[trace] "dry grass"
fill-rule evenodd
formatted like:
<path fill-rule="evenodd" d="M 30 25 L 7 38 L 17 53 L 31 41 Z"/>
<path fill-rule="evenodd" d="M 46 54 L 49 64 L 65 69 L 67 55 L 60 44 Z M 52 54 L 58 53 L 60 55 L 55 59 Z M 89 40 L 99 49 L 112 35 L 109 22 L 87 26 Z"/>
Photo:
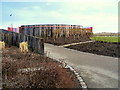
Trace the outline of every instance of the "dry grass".
<path fill-rule="evenodd" d="M 39 63 L 39 66 L 36 63 L 32 64 L 32 66 L 30 65 L 31 68 L 32 66 L 42 67 L 43 69 L 40 70 L 32 71 L 31 72 L 25 72 L 23 73 L 23 72 L 18 72 L 19 69 L 23 67 L 25 67 L 23 63 L 19 64 L 17 62 L 8 62 L 3 64 L 3 75 L 4 75 L 3 78 L 6 79 L 10 81 L 10 83 L 6 84 L 6 86 L 5 87 L 9 87 L 9 88 L 18 88 L 19 87 L 19 88 L 22 87 L 22 88 L 73 88 L 73 81 L 72 81 L 72 78 L 70 77 L 70 73 L 68 72 L 59 65 L 53 62 Z M 6 74 L 7 78 L 4 77 Z M 23 66 L 21 64 L 23 64 Z M 68 77 L 66 78 L 66 77 Z M 17 82 L 16 81 L 17 81 Z"/>
<path fill-rule="evenodd" d="M 2 63 L 3 67 L 3 87 L 6 88 L 75 88 L 74 85 L 75 85 L 74 82 L 73 77 L 70 72 L 67 71 L 69 70 L 64 69 L 60 63 L 57 63 L 49 58 L 41 56 L 41 55 L 30 53 L 23 54 L 18 51 L 15 52 L 16 49 L 14 47 L 13 53 L 10 53 L 10 49 L 3 52 L 3 59 Z M 42 69 L 26 72 L 22 72 L 23 69 L 27 69 L 25 68 L 40 68 Z M 19 71 L 20 70 L 22 71 Z"/>
<path fill-rule="evenodd" d="M 67 44 L 80 42 L 89 41 L 90 40 L 89 36 L 85 35 L 78 37 L 70 36 L 72 37 L 62 37 L 54 39 L 52 38 L 45 39 L 45 42 L 48 43 L 56 45 L 63 45 Z"/>

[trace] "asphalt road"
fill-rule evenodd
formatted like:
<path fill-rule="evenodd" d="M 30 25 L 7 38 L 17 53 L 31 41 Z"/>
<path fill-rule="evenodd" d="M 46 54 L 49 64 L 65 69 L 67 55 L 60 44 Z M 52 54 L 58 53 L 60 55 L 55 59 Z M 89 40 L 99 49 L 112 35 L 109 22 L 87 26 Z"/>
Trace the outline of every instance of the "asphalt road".
<path fill-rule="evenodd" d="M 118 58 L 114 58 L 106 56 L 96 55 L 88 53 L 86 53 L 78 51 L 65 48 L 48 44 L 45 43 L 45 52 L 48 54 L 46 55 L 52 58 L 57 59 L 58 59 L 62 60 L 70 65 L 79 73 L 80 73 L 80 74 L 85 82 L 87 84 L 88 88 L 118 88 Z"/>

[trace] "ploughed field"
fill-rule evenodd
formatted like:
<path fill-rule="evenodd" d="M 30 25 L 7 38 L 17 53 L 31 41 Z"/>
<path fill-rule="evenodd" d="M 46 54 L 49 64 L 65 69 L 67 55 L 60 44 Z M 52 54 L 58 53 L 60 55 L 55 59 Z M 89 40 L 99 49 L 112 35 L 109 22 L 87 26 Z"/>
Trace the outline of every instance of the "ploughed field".
<path fill-rule="evenodd" d="M 65 69 L 62 64 L 52 59 L 42 55 L 31 52 L 25 53 L 21 53 L 19 49 L 17 47 L 13 47 L 13 46 L 9 48 L 4 49 L 2 53 L 2 82 L 3 88 L 80 88 L 81 90 L 81 86 L 78 81 L 76 77 L 73 72 L 68 69 Z"/>
<path fill-rule="evenodd" d="M 51 38 L 47 37 L 49 38 L 45 38 L 45 42 L 48 43 L 55 45 L 63 45 L 72 43 L 76 43 L 80 42 L 89 41 L 90 40 L 89 36 L 85 35 L 78 37 L 71 36 L 69 37 L 60 37 L 55 39 Z"/>
<path fill-rule="evenodd" d="M 81 44 L 68 46 L 66 48 L 74 49 L 79 51 L 91 53 L 101 55 L 115 57 L 120 57 L 120 55 L 118 51 L 120 50 L 120 43 L 118 42 L 110 42 L 96 41 L 97 42 L 93 42 Z"/>

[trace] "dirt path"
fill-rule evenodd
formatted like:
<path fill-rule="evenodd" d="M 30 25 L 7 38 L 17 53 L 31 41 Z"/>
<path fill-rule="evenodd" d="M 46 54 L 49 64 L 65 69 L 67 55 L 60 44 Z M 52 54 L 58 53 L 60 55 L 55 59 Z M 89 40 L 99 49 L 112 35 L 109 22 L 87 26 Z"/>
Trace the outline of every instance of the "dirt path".
<path fill-rule="evenodd" d="M 49 44 L 45 44 L 45 51 L 47 51 L 49 57 L 56 59 L 60 59 L 66 62 L 70 65 L 74 67 L 80 74 L 81 72 L 81 75 L 85 81 L 88 86 L 88 88 L 117 88 L 118 86 L 118 58 L 116 58 L 105 56 L 96 55 L 82 52 L 78 51 L 65 48 L 56 46 Z"/>

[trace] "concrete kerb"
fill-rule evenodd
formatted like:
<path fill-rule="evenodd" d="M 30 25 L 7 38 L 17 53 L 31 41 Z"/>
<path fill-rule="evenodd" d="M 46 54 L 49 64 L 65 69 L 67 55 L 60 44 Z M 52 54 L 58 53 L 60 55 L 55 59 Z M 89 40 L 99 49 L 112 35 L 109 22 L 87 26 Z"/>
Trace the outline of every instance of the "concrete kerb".
<path fill-rule="evenodd" d="M 59 59 L 54 59 L 57 61 L 61 63 L 62 63 L 63 67 L 66 68 L 67 68 L 74 72 L 74 73 L 82 87 L 84 89 L 88 90 L 87 84 L 85 83 L 83 79 L 80 75 L 78 72 L 77 74 L 77 72 L 74 68 L 63 61 L 62 61 Z"/>
<path fill-rule="evenodd" d="M 71 66 L 66 63 L 60 59 L 53 59 L 59 62 L 63 65 L 64 68 L 68 68 L 69 69 L 73 72 L 74 72 L 74 73 L 77 78 L 79 82 L 82 87 L 82 89 L 88 90 L 88 88 L 82 77 L 81 77 L 79 73 L 77 73 L 77 71 Z M 39 68 L 33 67 L 34 68 L 29 68 L 19 69 L 18 72 L 24 72 L 22 73 L 29 72 L 38 70 L 45 69 L 43 67 Z M 45 56 L 49 56 L 50 55 L 50 51 L 49 53 L 47 52 L 46 51 Z"/>
<path fill-rule="evenodd" d="M 66 63 L 58 59 L 59 60 L 55 60 L 59 62 L 64 66 L 62 67 L 70 69 L 73 73 L 74 71 L 74 73 L 78 80 L 83 89 L 84 89 L 88 90 L 87 86 L 83 79 L 82 78 L 79 74 L 80 73 L 76 73 L 78 72 L 72 67 Z M 27 68 L 19 69 L 18 72 L 22 72 L 22 73 L 34 71 L 39 70 L 43 70 L 44 68 L 43 67 L 39 68 L 34 67 L 32 68 Z"/>
<path fill-rule="evenodd" d="M 88 43 L 95 42 L 95 40 L 90 40 L 92 41 L 88 41 L 82 42 L 74 43 L 62 45 L 58 46 L 60 47 L 65 47 L 73 45 L 81 44 Z"/>
<path fill-rule="evenodd" d="M 82 89 L 88 90 L 88 89 L 87 85 L 83 79 L 80 75 L 78 72 L 77 74 L 77 72 L 73 67 L 69 65 L 64 61 L 62 60 L 64 59 L 57 59 L 53 57 L 52 56 L 53 59 L 59 62 L 63 65 L 64 68 L 68 68 L 69 69 L 73 72 L 74 72 L 74 73 L 82 87 Z M 45 51 L 45 56 L 50 57 L 50 52 Z"/>
<path fill-rule="evenodd" d="M 93 55 L 94 57 L 94 55 L 102 57 L 106 57 L 116 59 L 118 59 L 118 57 L 113 57 L 102 55 L 94 54 L 92 53 L 79 51 L 74 49 L 66 48 L 65 49 L 76 52 L 80 52 L 84 54 L 91 55 Z"/>

